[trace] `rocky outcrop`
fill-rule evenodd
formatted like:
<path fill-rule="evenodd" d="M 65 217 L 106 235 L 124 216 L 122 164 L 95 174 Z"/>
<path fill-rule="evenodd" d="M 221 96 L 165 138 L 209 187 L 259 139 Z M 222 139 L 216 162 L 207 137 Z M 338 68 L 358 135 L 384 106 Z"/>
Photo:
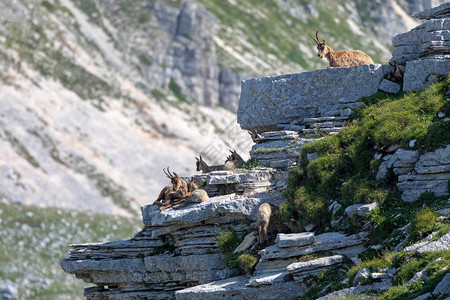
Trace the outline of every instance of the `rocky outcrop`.
<path fill-rule="evenodd" d="M 73 244 L 69 258 L 61 260 L 61 266 L 66 272 L 74 274 L 86 282 L 95 284 L 99 287 L 85 289 L 86 299 L 135 299 L 132 297 L 141 297 L 145 299 L 175 299 L 174 291 L 189 287 L 227 278 L 237 275 L 236 269 L 228 268 L 216 242 L 216 238 L 218 234 L 232 228 L 238 236 L 243 236 L 248 229 L 248 222 L 255 222 L 257 209 L 263 203 L 279 204 L 282 198 L 276 191 L 272 191 L 252 196 L 231 194 L 213 197 L 200 204 L 192 204 L 182 209 L 168 209 L 161 211 L 157 206 L 147 205 L 142 207 L 142 212 L 144 227 L 133 239 L 103 243 Z M 263 182 L 272 179 L 274 169 L 257 169 L 250 172 L 226 172 L 207 175 L 209 184 L 238 184 Z"/>
<path fill-rule="evenodd" d="M 369 96 L 377 92 L 380 83 L 389 68 L 378 65 L 363 65 L 354 67 L 342 68 L 329 68 L 308 72 L 247 80 L 243 82 L 238 111 L 238 123 L 245 129 L 256 129 L 260 132 L 279 130 L 294 122 L 301 126 L 309 123 L 319 127 L 328 127 L 315 123 L 324 123 L 332 121 L 343 121 L 339 117 L 348 117 L 348 109 L 360 107 L 363 103 L 358 101 L 361 97 Z M 332 117 L 337 119 L 326 119 Z"/>
<path fill-rule="evenodd" d="M 394 61 L 398 64 L 406 64 L 403 87 L 403 91 L 415 91 L 422 90 L 438 80 L 440 76 L 448 76 L 450 72 L 450 3 L 445 3 L 437 7 L 422 12 L 415 15 L 416 17 L 427 20 L 424 24 L 420 25 L 408 32 L 394 36 L 391 41 L 394 47 L 390 61 Z"/>
<path fill-rule="evenodd" d="M 381 165 L 376 176 L 377 180 L 383 180 L 387 175 L 389 169 L 392 169 L 393 173 L 398 176 L 398 182 L 397 186 L 402 193 L 402 200 L 410 202 L 416 200 L 423 193 L 427 191 L 433 192 L 438 196 L 448 195 L 448 183 L 450 179 L 450 144 L 444 148 L 440 148 L 434 151 L 420 155 L 417 150 L 411 150 L 399 149 L 393 154 L 383 156 Z"/>

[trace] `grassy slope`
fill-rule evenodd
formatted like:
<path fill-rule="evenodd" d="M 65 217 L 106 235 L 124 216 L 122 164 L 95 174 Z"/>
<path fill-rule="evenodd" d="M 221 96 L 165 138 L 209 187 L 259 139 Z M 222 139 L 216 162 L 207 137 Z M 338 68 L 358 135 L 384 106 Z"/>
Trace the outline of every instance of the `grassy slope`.
<path fill-rule="evenodd" d="M 68 243 L 100 242 L 130 238 L 139 230 L 141 225 L 138 220 L 128 219 L 97 214 L 71 211 L 61 209 L 33 207 L 4 202 L 0 202 L 0 241 L 0 279 L 8 279 L 18 284 L 19 292 L 19 299 L 83 299 L 83 289 L 88 286 L 72 275 L 64 273 L 58 261 L 67 256 L 69 249 Z"/>
<path fill-rule="evenodd" d="M 438 117 L 438 112 L 444 112 L 447 117 L 450 113 L 450 105 L 445 95 L 450 85 L 450 77 L 424 91 L 415 93 L 406 93 L 396 96 L 380 93 L 364 100 L 367 105 L 359 110 L 350 126 L 335 136 L 331 136 L 305 146 L 302 151 L 303 165 L 291 172 L 286 193 L 287 202 L 281 208 L 284 231 L 303 231 L 303 226 L 311 222 L 316 224 L 316 230 L 323 231 L 330 230 L 330 216 L 327 208 L 336 198 L 345 207 L 351 204 L 377 202 L 379 207 L 367 215 L 365 220 L 353 219 L 343 216 L 343 208 L 336 214 L 345 218 L 334 230 L 340 230 L 350 233 L 359 232 L 363 224 L 367 222 L 371 223 L 370 245 L 381 245 L 379 250 L 370 249 L 362 254 L 363 264 L 348 271 L 350 282 L 361 267 L 369 267 L 374 271 L 381 267 L 394 266 L 400 270 L 391 289 L 377 296 L 381 299 L 411 299 L 432 289 L 443 278 L 450 263 L 449 251 L 422 255 L 416 253 L 406 254 L 389 252 L 404 238 L 404 234 L 398 230 L 410 222 L 410 236 L 405 245 L 413 244 L 432 232 L 438 232 L 436 238 L 450 231 L 449 221 L 439 218 L 435 211 L 448 206 L 448 199 L 444 197 L 436 198 L 433 193 L 424 193 L 415 203 L 403 203 L 396 187 L 395 177 L 390 177 L 383 182 L 377 182 L 374 177 L 381 161 L 374 159 L 375 147 L 381 151 L 392 145 L 398 144 L 407 149 L 410 140 L 417 139 L 414 148 L 422 152 L 432 151 L 437 148 L 450 143 L 450 122 Z M 415 273 L 426 267 L 430 267 L 430 280 L 425 283 L 405 284 Z M 332 282 L 332 291 L 347 287 L 339 282 L 346 276 L 342 271 L 339 277 L 332 273 L 326 281 L 317 281 L 318 287 Z M 302 299 L 314 299 L 322 289 L 315 288 Z M 310 162 L 306 161 L 306 154 L 316 152 L 320 155 L 316 160 Z M 433 261 L 440 257 L 445 258 L 438 266 Z"/>

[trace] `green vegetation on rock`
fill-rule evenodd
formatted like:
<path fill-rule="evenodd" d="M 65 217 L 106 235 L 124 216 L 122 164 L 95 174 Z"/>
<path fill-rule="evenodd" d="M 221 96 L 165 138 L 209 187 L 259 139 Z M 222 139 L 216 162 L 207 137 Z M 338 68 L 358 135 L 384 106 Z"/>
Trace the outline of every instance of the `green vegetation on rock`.
<path fill-rule="evenodd" d="M 415 148 L 422 152 L 435 150 L 439 147 L 450 143 L 450 123 L 437 116 L 440 111 L 450 115 L 450 105 L 445 96 L 450 84 L 450 79 L 448 78 L 423 91 L 392 96 L 381 92 L 364 100 L 367 105 L 357 110 L 352 122 L 336 136 L 330 136 L 305 145 L 302 150 L 302 165 L 291 172 L 285 194 L 287 202 L 281 206 L 282 230 L 288 232 L 303 231 L 306 224 L 313 223 L 318 231 L 323 231 L 329 223 L 330 217 L 327 207 L 331 204 L 330 199 L 341 199 L 344 207 L 352 204 L 376 202 L 381 205 L 387 203 L 383 213 L 390 213 L 402 204 L 392 176 L 383 182 L 376 182 L 375 177 L 379 164 L 374 158 L 375 148 L 382 150 L 397 144 L 408 149 L 410 140 L 416 139 Z M 381 214 L 377 221 L 383 232 L 391 232 L 395 227 L 390 216 Z M 307 160 L 307 153 L 316 153 L 320 156 L 311 162 Z"/>

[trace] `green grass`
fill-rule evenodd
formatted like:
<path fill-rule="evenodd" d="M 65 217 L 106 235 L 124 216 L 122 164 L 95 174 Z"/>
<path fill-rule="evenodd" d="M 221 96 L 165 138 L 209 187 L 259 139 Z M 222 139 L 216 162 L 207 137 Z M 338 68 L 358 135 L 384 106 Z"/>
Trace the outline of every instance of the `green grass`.
<path fill-rule="evenodd" d="M 22 205 L 0 201 L 0 241 L 0 280 L 9 279 L 19 286 L 19 299 L 84 299 L 83 290 L 87 285 L 73 275 L 67 274 L 61 269 L 59 261 L 67 256 L 70 248 L 67 244 L 74 243 L 101 242 L 130 238 L 143 226 L 138 220 L 70 210 L 53 208 L 43 208 Z"/>
<path fill-rule="evenodd" d="M 450 104 L 446 99 L 445 95 L 450 85 L 450 78 L 446 79 L 421 92 L 409 93 L 393 96 L 382 93 L 364 99 L 367 105 L 357 110 L 352 122 L 337 135 L 304 145 L 302 149 L 301 165 L 292 171 L 288 180 L 288 187 L 285 193 L 287 203 L 281 205 L 282 231 L 289 232 L 302 231 L 305 224 L 312 223 L 318 225 L 317 230 L 322 231 L 329 223 L 329 215 L 326 209 L 333 199 L 340 199 L 344 207 L 356 203 L 376 202 L 381 205 L 386 204 L 377 216 L 373 215 L 373 221 L 380 225 L 375 231 L 383 238 L 405 220 L 394 217 L 398 213 L 397 209 L 408 209 L 400 202 L 400 196 L 396 188 L 396 179 L 391 173 L 384 182 L 376 182 L 375 177 L 380 162 L 373 159 L 375 152 L 374 147 L 382 151 L 395 143 L 407 148 L 410 140 L 416 139 L 415 148 L 421 152 L 432 151 L 439 147 L 450 143 L 450 122 L 445 122 L 437 117 L 438 112 L 450 113 Z M 311 162 L 307 160 L 307 154 L 317 152 L 320 156 Z M 413 216 L 406 212 L 408 220 Z M 354 232 L 358 227 L 350 226 Z"/>

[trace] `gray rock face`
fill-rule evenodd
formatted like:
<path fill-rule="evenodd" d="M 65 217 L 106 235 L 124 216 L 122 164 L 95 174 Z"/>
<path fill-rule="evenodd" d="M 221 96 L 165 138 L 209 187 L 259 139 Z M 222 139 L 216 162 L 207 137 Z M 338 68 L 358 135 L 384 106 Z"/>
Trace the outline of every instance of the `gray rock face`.
<path fill-rule="evenodd" d="M 371 274 L 370 270 L 366 268 L 362 268 L 362 269 L 358 271 L 354 278 L 353 283 L 354 287 L 355 286 L 361 283 L 369 278 Z"/>
<path fill-rule="evenodd" d="M 315 243 L 310 245 L 296 247 L 282 248 L 278 245 L 270 246 L 260 251 L 262 259 L 288 258 L 317 252 L 330 251 L 333 253 L 345 255 L 351 257 L 355 256 L 359 253 L 352 253 L 351 248 L 363 244 L 364 240 L 364 235 L 359 236 L 355 235 L 347 236 L 343 234 L 335 232 L 325 233 L 315 236 L 316 240 Z"/>
<path fill-rule="evenodd" d="M 293 263 L 287 266 L 286 269 L 293 276 L 295 281 L 301 281 L 308 276 L 320 274 L 318 273 L 322 272 L 326 268 L 342 263 L 344 258 L 342 255 L 335 255 L 333 256 L 320 258 L 305 262 L 301 262 Z"/>
<path fill-rule="evenodd" d="M 424 19 L 428 20 L 433 19 L 445 18 L 450 16 L 450 3 L 445 3 L 436 7 L 430 8 L 420 12 L 414 14 L 414 17 L 416 17 L 420 19 Z"/>
<path fill-rule="evenodd" d="M 363 217 L 369 212 L 376 208 L 378 206 L 376 202 L 368 204 L 356 204 L 349 206 L 345 209 L 345 213 L 350 217 L 357 215 Z"/>
<path fill-rule="evenodd" d="M 432 293 L 434 296 L 449 295 L 450 295 L 450 273 L 447 273 L 443 279 L 436 287 Z"/>
<path fill-rule="evenodd" d="M 421 60 L 409 61 L 406 64 L 406 70 L 404 76 L 404 82 L 403 91 L 420 91 L 425 89 L 429 86 L 434 83 L 438 80 L 437 75 L 446 76 L 450 75 L 450 57 L 443 59 L 425 59 Z M 450 43 L 444 46 L 448 49 L 450 48 Z"/>
<path fill-rule="evenodd" d="M 401 88 L 399 84 L 393 82 L 385 79 L 384 78 L 380 84 L 379 89 L 385 92 L 395 94 L 399 92 Z"/>
<path fill-rule="evenodd" d="M 278 246 L 282 248 L 289 247 L 303 246 L 313 244 L 315 241 L 315 234 L 312 232 L 305 232 L 303 233 L 285 234 L 279 233 L 276 238 L 275 242 Z"/>
<path fill-rule="evenodd" d="M 308 117 L 325 117 L 336 111 L 357 106 L 358 98 L 375 94 L 385 73 L 384 68 L 380 65 L 364 65 L 347 68 L 330 68 L 302 73 L 246 80 L 242 84 L 241 94 L 238 111 L 238 123 L 245 129 L 259 128 L 259 132 L 269 131 L 276 128 L 279 123 L 289 123 L 296 118 L 302 120 Z"/>
<path fill-rule="evenodd" d="M 437 7 L 425 11 L 416 15 L 417 17 L 428 20 L 424 24 L 420 25 L 408 32 L 396 36 L 392 38 L 392 43 L 394 47 L 391 60 L 401 64 L 406 64 L 406 68 L 403 81 L 403 91 L 419 91 L 425 89 L 431 84 L 439 80 L 439 76 L 448 76 L 450 72 L 450 21 L 449 4 L 445 3 Z"/>
<path fill-rule="evenodd" d="M 392 169 L 394 174 L 398 176 L 398 182 L 397 186 L 402 193 L 402 199 L 409 202 L 414 201 L 424 192 L 429 191 L 433 192 L 439 196 L 448 195 L 447 183 L 450 178 L 450 145 L 419 156 L 418 151 L 412 150 L 398 149 L 394 154 L 384 156 L 376 176 L 376 180 L 383 180 L 387 175 L 389 169 Z"/>
<path fill-rule="evenodd" d="M 441 196 L 448 194 L 447 187 L 447 183 L 450 178 L 450 144 L 444 148 L 440 148 L 432 152 L 421 155 L 414 164 L 408 164 L 415 159 L 416 155 L 410 155 L 408 160 L 403 159 L 404 165 L 394 162 L 394 173 L 399 174 L 398 181 L 399 179 L 398 186 L 399 190 L 402 191 L 402 199 L 409 202 L 417 199 L 423 192 L 430 191 L 434 192 L 436 195 Z M 404 172 L 396 171 L 395 166 L 399 167 L 398 170 L 404 170 Z"/>
<path fill-rule="evenodd" d="M 243 215 L 253 220 L 256 220 L 256 212 L 259 206 L 263 203 L 269 202 L 269 199 L 253 198 L 239 198 L 231 201 L 229 196 L 212 197 L 210 200 L 205 202 L 178 210 L 168 209 L 161 212 L 157 206 L 151 205 L 143 206 L 143 222 L 148 226 L 157 226 L 175 224 L 191 223 L 192 224 L 210 219 L 220 214 L 239 215 L 237 214 Z"/>
<path fill-rule="evenodd" d="M 307 291 L 305 284 L 292 281 L 288 282 L 280 283 L 276 285 L 263 285 L 256 287 L 250 287 L 246 285 L 248 281 L 246 277 L 240 276 L 193 287 L 184 289 L 179 291 L 175 291 L 176 300 L 205 300 L 228 299 L 234 299 L 251 300 L 255 299 L 266 300 L 266 299 L 275 300 L 282 298 L 288 299 L 294 297 L 299 297 L 305 294 Z"/>

